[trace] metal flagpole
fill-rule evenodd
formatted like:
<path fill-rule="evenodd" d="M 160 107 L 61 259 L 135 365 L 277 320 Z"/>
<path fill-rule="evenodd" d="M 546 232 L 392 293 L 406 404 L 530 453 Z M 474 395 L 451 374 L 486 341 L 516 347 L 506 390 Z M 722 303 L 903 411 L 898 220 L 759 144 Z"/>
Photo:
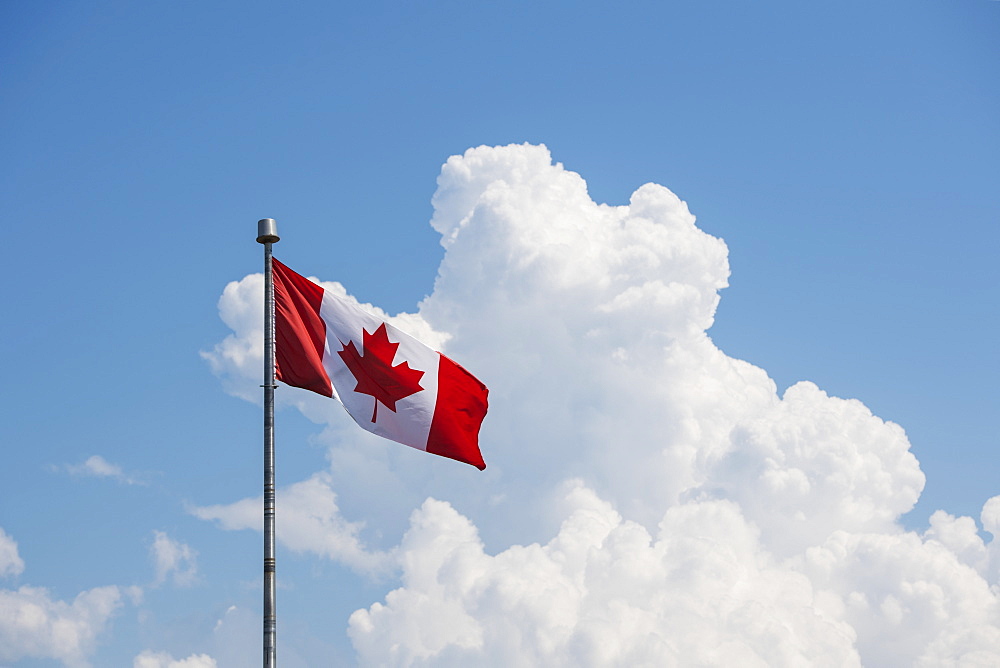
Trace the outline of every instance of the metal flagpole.
<path fill-rule="evenodd" d="M 263 668 L 276 668 L 275 557 L 275 485 L 274 420 L 275 356 L 274 350 L 275 332 L 274 297 L 272 267 L 272 244 L 279 241 L 275 219 L 267 218 L 258 221 L 258 242 L 264 245 L 265 292 L 264 297 L 265 320 L 264 341 L 264 450 L 264 500 L 263 507 L 264 529 L 264 565 Z"/>

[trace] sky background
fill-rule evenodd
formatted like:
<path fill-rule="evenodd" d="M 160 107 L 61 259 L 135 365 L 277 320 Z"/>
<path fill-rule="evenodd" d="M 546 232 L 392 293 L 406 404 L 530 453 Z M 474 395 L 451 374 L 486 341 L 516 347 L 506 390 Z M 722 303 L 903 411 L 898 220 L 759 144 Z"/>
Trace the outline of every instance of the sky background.
<path fill-rule="evenodd" d="M 233 396 L 232 368 L 217 377 L 205 356 L 233 331 L 216 307 L 226 285 L 261 270 L 256 219 L 276 217 L 282 238 L 274 254 L 301 273 L 344 284 L 349 293 L 390 313 L 413 312 L 431 295 L 426 316 L 440 332 L 452 325 L 434 303 L 460 305 L 461 259 L 489 263 L 518 246 L 495 239 L 456 249 L 451 282 L 434 287 L 445 253 L 431 203 L 444 162 L 477 146 L 545 145 L 553 161 L 584 178 L 592 202 L 621 207 L 643 183 L 660 183 L 686 202 L 701 231 L 725 241 L 731 273 L 708 334 L 724 354 L 763 369 L 781 393 L 803 379 L 835 397 L 858 399 L 878 417 L 902 426 L 927 481 L 916 507 L 892 522 L 922 536 L 935 509 L 978 520 L 984 503 L 1000 491 L 996 475 L 997 347 L 1000 293 L 1000 3 L 987 0 L 820 3 L 766 2 L 475 3 L 49 2 L 3 4 L 0 55 L 0 197 L 6 222 L 9 289 L 0 329 L 7 356 L 1 432 L 6 463 L 0 478 L 0 638 L 0 666 L 170 666 L 174 658 L 236 666 L 259 653 L 260 533 L 228 530 L 196 509 L 225 506 L 260 494 L 260 407 Z M 285 407 L 278 415 L 278 480 L 283 487 L 322 475 L 348 522 L 369 522 L 361 534 L 373 559 L 400 544 L 411 514 L 429 496 L 451 503 L 478 526 L 489 554 L 553 537 L 559 518 L 517 531 L 511 509 L 490 510 L 473 499 L 481 479 L 491 494 L 545 498 L 561 474 L 517 470 L 516 451 L 501 426 L 521 415 L 499 403 L 489 417 L 497 474 L 396 453 L 359 436 L 345 436 L 377 453 L 379 475 L 358 479 L 366 453 L 346 464 L 340 423 Z M 348 617 L 401 585 L 399 572 L 365 573 L 343 548 L 284 544 L 279 552 L 279 657 L 290 666 L 378 661 L 347 636 Z M 81 640 L 68 650 L 42 629 L 28 647 L 10 612 L 32 595 L 49 614 L 72 616 Z M 629 518 L 655 529 L 656 521 L 631 515 L 593 459 L 565 468 Z M 456 334 L 456 347 L 488 371 L 490 355 Z M 486 376 L 469 365 L 490 387 L 517 387 Z M 556 307 L 557 294 L 538 293 L 538 303 Z M 538 179 L 563 178 L 538 166 Z M 497 174 L 517 163 L 506 153 Z"/>

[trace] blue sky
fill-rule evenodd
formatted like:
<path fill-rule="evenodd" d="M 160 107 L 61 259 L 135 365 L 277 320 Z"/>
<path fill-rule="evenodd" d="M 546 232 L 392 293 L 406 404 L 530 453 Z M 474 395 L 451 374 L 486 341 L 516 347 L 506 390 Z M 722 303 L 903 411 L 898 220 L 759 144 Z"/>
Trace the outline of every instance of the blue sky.
<path fill-rule="evenodd" d="M 6 220 L 10 287 L 0 330 L 8 353 L 2 429 L 6 461 L 0 487 L 0 526 L 15 542 L 24 567 L 0 587 L 45 587 L 53 600 L 69 601 L 96 586 L 141 587 L 141 603 L 123 603 L 79 659 L 98 665 L 128 665 L 143 651 L 209 655 L 227 665 L 213 628 L 231 605 L 250 615 L 259 604 L 260 534 L 228 531 L 194 516 L 191 509 L 255 496 L 260 487 L 260 409 L 229 395 L 201 356 L 231 332 L 216 312 L 224 286 L 260 269 L 255 220 L 274 216 L 283 236 L 274 253 L 301 273 L 343 283 L 350 293 L 391 313 L 411 311 L 431 292 L 445 252 L 429 222 L 441 164 L 472 147 L 528 143 L 547 145 L 553 160 L 582 176 L 594 202 L 623 206 L 643 183 L 663 184 L 688 204 L 700 229 L 726 242 L 732 272 L 709 335 L 722 352 L 765 369 L 781 391 L 804 379 L 833 396 L 860 399 L 875 415 L 903 426 L 927 480 L 919 503 L 900 523 L 922 533 L 935 509 L 975 518 L 996 493 L 997 355 L 1000 137 L 1000 3 L 984 0 L 805 3 L 769 1 L 756 3 L 298 3 L 9 3 L 0 10 L 6 40 L 0 48 L 0 196 Z M 306 552 L 284 554 L 280 642 L 288 665 L 323 665 L 328 656 L 350 664 L 355 651 L 344 632 L 349 613 L 383 599 L 397 580 L 365 578 L 336 561 Z M 328 467 L 328 448 L 320 427 L 289 408 L 279 414 L 279 483 L 290 485 Z M 410 513 L 428 496 L 449 501 L 450 488 L 434 486 L 477 474 L 446 465 L 448 474 L 422 467 L 394 519 L 369 522 L 383 550 L 398 543 Z M 159 580 L 151 554 L 157 530 L 198 553 Z M 338 501 L 350 521 L 366 520 L 363 498 L 342 489 Z M 86 475 L 80 467 L 96 454 L 122 474 Z M 24 655 L 11 666 L 62 666 L 58 660 Z M 483 510 L 474 521 L 486 536 L 491 516 Z"/>

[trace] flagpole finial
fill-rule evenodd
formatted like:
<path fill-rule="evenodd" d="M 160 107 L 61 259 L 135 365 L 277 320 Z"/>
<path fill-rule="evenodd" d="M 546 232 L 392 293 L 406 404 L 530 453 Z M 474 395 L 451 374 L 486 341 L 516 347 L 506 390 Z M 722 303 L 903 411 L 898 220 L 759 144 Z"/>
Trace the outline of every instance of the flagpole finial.
<path fill-rule="evenodd" d="M 256 241 L 261 244 L 278 242 L 280 238 L 277 233 L 276 222 L 273 218 L 265 218 L 258 221 L 258 234 Z"/>

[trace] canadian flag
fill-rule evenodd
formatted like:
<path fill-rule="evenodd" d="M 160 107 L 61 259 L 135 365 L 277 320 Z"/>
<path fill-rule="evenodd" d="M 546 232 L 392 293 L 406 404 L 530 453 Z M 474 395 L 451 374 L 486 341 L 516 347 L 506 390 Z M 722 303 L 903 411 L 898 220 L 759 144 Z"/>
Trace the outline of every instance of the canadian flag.
<path fill-rule="evenodd" d="M 487 410 L 488 388 L 460 365 L 372 314 L 331 293 L 272 258 L 275 307 L 275 336 L 276 376 L 282 382 L 338 399 L 359 426 L 386 438 L 421 450 L 471 464 L 482 470 L 486 467 L 478 446 L 478 434 Z"/>

